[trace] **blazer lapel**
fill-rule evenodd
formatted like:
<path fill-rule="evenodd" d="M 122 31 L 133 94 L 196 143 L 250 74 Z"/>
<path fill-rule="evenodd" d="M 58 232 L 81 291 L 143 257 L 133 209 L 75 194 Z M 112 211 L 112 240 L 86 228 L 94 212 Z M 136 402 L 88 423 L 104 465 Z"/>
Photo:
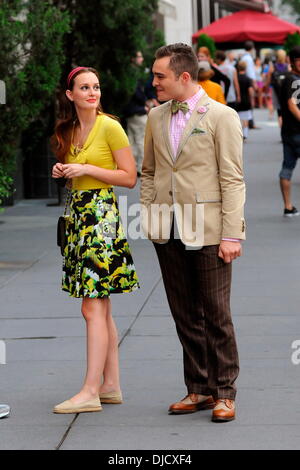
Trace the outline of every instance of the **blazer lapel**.
<path fill-rule="evenodd" d="M 171 100 L 168 105 L 162 114 L 161 119 L 161 126 L 163 133 L 165 144 L 169 153 L 172 163 L 174 160 L 174 153 L 171 145 L 170 138 L 170 132 L 171 112 Z"/>
<path fill-rule="evenodd" d="M 181 138 L 179 144 L 176 156 L 175 161 L 177 160 L 184 146 L 192 131 L 206 114 L 209 110 L 209 99 L 208 94 L 204 93 L 199 100 L 196 105 L 194 109 L 190 118 L 185 127 Z M 198 111 L 201 106 L 207 109 L 202 112 Z"/>

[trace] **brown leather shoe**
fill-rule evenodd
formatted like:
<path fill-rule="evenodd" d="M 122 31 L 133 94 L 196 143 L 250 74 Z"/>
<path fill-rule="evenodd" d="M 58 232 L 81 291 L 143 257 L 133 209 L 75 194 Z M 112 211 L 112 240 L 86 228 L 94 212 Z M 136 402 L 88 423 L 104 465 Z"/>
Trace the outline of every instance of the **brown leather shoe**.
<path fill-rule="evenodd" d="M 231 421 L 235 419 L 235 404 L 234 400 L 228 399 L 217 399 L 213 410 L 212 417 L 212 421 L 215 422 L 224 422 Z"/>
<path fill-rule="evenodd" d="M 200 410 L 208 409 L 212 409 L 215 405 L 215 403 L 212 396 L 206 396 L 199 394 L 191 393 L 184 398 L 180 401 L 170 405 L 169 410 L 169 414 L 184 414 L 193 413 Z"/>

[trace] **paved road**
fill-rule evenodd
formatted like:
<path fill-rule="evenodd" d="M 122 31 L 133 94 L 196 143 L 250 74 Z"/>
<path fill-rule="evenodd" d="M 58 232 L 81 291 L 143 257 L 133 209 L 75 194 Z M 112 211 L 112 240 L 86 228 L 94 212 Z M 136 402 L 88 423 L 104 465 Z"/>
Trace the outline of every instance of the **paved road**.
<path fill-rule="evenodd" d="M 152 245 L 145 240 L 132 240 L 131 245 L 142 288 L 135 294 L 113 296 L 113 312 L 119 328 L 122 387 L 125 401 L 123 405 L 103 405 L 103 412 L 77 415 L 56 415 L 52 413 L 52 406 L 74 395 L 81 385 L 85 366 L 85 326 L 80 313 L 80 301 L 70 298 L 60 290 L 60 256 L 55 244 L 56 220 L 62 208 L 47 207 L 44 200 L 23 200 L 0 215 L 0 293 L 1 297 L 0 320 L 0 337 L 5 341 L 7 354 L 6 365 L 0 365 L 0 402 L 9 403 L 12 408 L 11 416 L 0 421 L 0 449 L 266 449 L 300 449 L 300 413 L 299 402 L 300 366 L 292 363 L 292 342 L 300 339 L 300 218 L 286 219 L 282 217 L 282 206 L 277 177 L 281 161 L 280 135 L 275 121 L 269 121 L 265 111 L 256 111 L 256 120 L 262 129 L 251 132 L 245 148 L 245 171 L 247 183 L 247 206 L 248 238 L 244 246 L 244 256 L 235 262 L 232 296 L 232 308 L 240 355 L 241 370 L 238 382 L 237 421 L 220 425 L 210 422 L 210 410 L 190 415 L 168 416 L 167 409 L 169 404 L 185 395 L 182 373 L 182 352 L 168 308 L 157 262 Z M 300 177 L 298 168 L 295 172 L 293 193 L 295 206 L 300 206 Z M 128 194 L 131 204 L 138 199 L 138 187 L 132 191 L 122 190 L 119 194 Z"/>

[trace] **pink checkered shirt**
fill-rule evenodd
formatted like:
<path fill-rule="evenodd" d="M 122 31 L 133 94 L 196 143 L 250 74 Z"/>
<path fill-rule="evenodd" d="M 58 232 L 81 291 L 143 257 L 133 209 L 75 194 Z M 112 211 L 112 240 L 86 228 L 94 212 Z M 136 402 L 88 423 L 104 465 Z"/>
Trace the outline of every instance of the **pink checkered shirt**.
<path fill-rule="evenodd" d="M 170 125 L 170 138 L 173 151 L 173 159 L 175 159 L 177 152 L 180 140 L 185 127 L 193 112 L 195 108 L 197 103 L 204 93 L 204 91 L 201 87 L 198 92 L 189 99 L 184 101 L 189 105 L 189 111 L 185 114 L 180 110 L 176 113 L 172 115 Z M 231 241 L 237 242 L 241 240 L 233 238 L 222 238 L 222 240 Z"/>
<path fill-rule="evenodd" d="M 205 91 L 201 87 L 198 92 L 189 99 L 184 101 L 189 105 L 189 111 L 185 114 L 180 110 L 175 114 L 172 115 L 170 125 L 170 138 L 173 151 L 173 158 L 175 158 L 179 144 L 183 131 L 195 108 L 197 103 Z"/>

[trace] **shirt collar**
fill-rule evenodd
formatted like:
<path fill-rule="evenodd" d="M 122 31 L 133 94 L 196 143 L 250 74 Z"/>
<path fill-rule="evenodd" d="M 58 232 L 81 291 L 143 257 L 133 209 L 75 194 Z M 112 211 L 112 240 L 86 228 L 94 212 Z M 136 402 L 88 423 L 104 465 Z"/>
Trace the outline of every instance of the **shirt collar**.
<path fill-rule="evenodd" d="M 195 108 L 199 100 L 202 96 L 204 93 L 204 91 L 202 87 L 200 87 L 198 91 L 198 92 L 188 99 L 183 102 L 185 102 L 187 103 L 189 107 L 189 111 L 192 112 Z"/>

